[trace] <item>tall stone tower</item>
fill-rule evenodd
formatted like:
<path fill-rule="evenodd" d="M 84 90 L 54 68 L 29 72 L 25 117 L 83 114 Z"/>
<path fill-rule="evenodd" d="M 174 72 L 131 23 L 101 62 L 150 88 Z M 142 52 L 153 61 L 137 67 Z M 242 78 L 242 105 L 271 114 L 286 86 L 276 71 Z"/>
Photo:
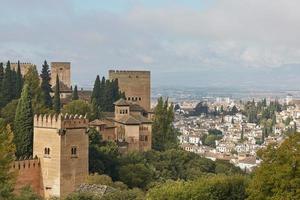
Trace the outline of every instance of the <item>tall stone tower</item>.
<path fill-rule="evenodd" d="M 54 196 L 59 197 L 64 197 L 74 191 L 76 187 L 83 183 L 88 175 L 88 146 L 89 144 L 87 130 L 89 120 L 82 116 L 62 115 L 61 114 L 56 116 L 35 116 L 34 121 L 34 135 L 33 156 L 37 156 L 40 160 L 42 182 L 40 187 L 43 187 L 44 197 L 47 198 Z"/>
<path fill-rule="evenodd" d="M 69 88 L 71 87 L 71 63 L 69 62 L 51 62 L 51 85 L 54 86 L 56 85 L 56 80 L 57 74 L 61 83 L 62 83 Z"/>
<path fill-rule="evenodd" d="M 125 71 L 113 70 L 109 70 L 109 79 L 111 80 L 118 79 L 118 81 L 119 87 L 122 92 L 125 92 L 127 102 L 128 101 L 134 103 L 136 103 L 143 107 L 146 111 L 150 111 L 151 103 L 151 84 L 150 71 Z"/>
<path fill-rule="evenodd" d="M 25 75 L 31 67 L 34 67 L 34 65 L 30 63 L 20 63 L 20 65 L 21 73 L 24 77 Z M 18 67 L 18 63 L 11 63 L 11 65 L 10 65 L 13 70 L 17 71 Z"/>

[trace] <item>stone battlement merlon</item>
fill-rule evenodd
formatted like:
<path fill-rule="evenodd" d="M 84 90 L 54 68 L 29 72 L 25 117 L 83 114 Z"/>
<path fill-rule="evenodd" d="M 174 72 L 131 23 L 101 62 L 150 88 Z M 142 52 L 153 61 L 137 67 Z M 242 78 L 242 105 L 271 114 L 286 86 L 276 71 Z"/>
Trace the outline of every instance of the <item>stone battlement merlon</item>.
<path fill-rule="evenodd" d="M 40 160 L 37 158 L 31 159 L 33 158 L 29 159 L 31 158 L 23 160 L 17 160 L 12 163 L 12 169 L 17 170 L 25 170 L 31 168 L 39 168 L 40 166 Z"/>
<path fill-rule="evenodd" d="M 135 74 L 146 75 L 150 75 L 150 71 L 142 70 L 141 71 L 137 70 L 109 70 L 109 74 L 114 74 L 112 73 L 119 74 L 124 74 L 128 75 L 132 74 L 137 75 Z"/>
<path fill-rule="evenodd" d="M 20 62 L 19 64 L 22 65 L 34 65 L 32 63 L 28 62 Z M 9 64 L 16 65 L 19 63 L 15 62 L 13 62 Z"/>
<path fill-rule="evenodd" d="M 87 128 L 89 123 L 89 121 L 87 118 L 87 116 L 78 115 L 66 114 L 59 114 L 57 115 L 35 115 L 34 120 L 34 127 L 37 128 L 47 128 L 64 129 L 73 128 Z"/>

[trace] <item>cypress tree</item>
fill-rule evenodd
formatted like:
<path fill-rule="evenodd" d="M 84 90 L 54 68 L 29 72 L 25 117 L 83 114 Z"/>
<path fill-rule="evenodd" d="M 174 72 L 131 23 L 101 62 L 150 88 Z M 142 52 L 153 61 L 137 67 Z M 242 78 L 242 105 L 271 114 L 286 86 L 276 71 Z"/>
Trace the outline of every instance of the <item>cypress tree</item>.
<path fill-rule="evenodd" d="M 49 65 L 48 66 L 46 59 L 42 67 L 42 71 L 40 75 L 40 76 L 42 80 L 41 84 L 42 96 L 42 103 L 48 108 L 52 108 L 52 99 L 50 94 L 52 91 L 50 82 L 51 78 L 50 74 Z"/>
<path fill-rule="evenodd" d="M 14 68 L 11 72 L 11 76 L 12 82 L 11 81 L 12 86 L 11 97 L 13 99 L 17 98 L 17 88 L 16 90 L 17 84 L 17 73 Z"/>
<path fill-rule="evenodd" d="M 13 95 L 12 93 L 13 89 L 12 72 L 10 65 L 10 61 L 8 61 L 6 66 L 4 75 L 1 87 L 1 99 L 0 103 L 1 103 L 0 107 L 3 107 L 13 99 Z"/>
<path fill-rule="evenodd" d="M 60 87 L 59 78 L 57 74 L 56 81 L 55 92 L 53 101 L 54 109 L 56 113 L 60 113 L 61 106 L 60 97 Z"/>
<path fill-rule="evenodd" d="M 104 94 L 103 99 L 104 97 L 103 102 L 104 105 L 102 107 L 106 112 L 110 112 L 114 111 L 114 107 L 113 102 L 114 104 L 113 97 L 113 85 L 111 81 L 107 80 L 106 79 Z"/>
<path fill-rule="evenodd" d="M 75 85 L 72 95 L 72 100 L 78 100 L 79 98 L 78 94 L 77 85 Z"/>
<path fill-rule="evenodd" d="M 98 106 L 100 102 L 100 98 L 101 84 L 99 75 L 97 75 L 96 80 L 95 80 L 93 89 L 91 98 L 91 102 L 92 102 L 94 101 Z"/>
<path fill-rule="evenodd" d="M 22 90 L 23 84 L 23 78 L 21 72 L 20 61 L 18 61 L 18 64 L 16 78 L 16 98 L 20 98 Z"/>
<path fill-rule="evenodd" d="M 99 98 L 99 106 L 105 111 L 106 111 L 106 107 L 105 109 L 107 100 L 107 93 L 106 95 L 108 85 L 107 84 L 105 77 L 103 76 L 101 81 L 99 95 L 100 93 Z"/>
<path fill-rule="evenodd" d="M 28 85 L 25 85 L 22 91 L 21 97 L 18 103 L 14 123 L 14 134 L 15 132 L 14 142 L 16 146 L 16 155 L 17 157 L 26 156 L 30 156 L 32 155 L 33 147 L 33 118 L 32 101 L 30 92 L 29 87 Z"/>
<path fill-rule="evenodd" d="M 4 70 L 3 63 L 0 63 L 0 110 L 2 105 L 3 105 L 2 94 L 3 90 L 2 92 L 2 85 L 4 77 Z"/>

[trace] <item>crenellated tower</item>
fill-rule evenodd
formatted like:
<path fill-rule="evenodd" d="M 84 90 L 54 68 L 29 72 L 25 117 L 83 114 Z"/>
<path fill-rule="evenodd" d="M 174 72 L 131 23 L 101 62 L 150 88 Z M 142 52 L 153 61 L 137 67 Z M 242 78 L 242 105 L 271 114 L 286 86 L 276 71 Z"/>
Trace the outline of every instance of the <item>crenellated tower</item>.
<path fill-rule="evenodd" d="M 77 186 L 84 182 L 84 181 L 88 175 L 88 137 L 87 130 L 89 122 L 87 118 L 82 116 L 65 114 L 65 115 L 60 114 L 58 115 L 36 115 L 34 118 L 34 137 L 33 156 L 37 156 L 40 160 L 42 183 L 44 193 L 43 197 L 48 198 L 53 196 L 60 197 L 64 197 L 75 190 Z"/>
<path fill-rule="evenodd" d="M 127 102 L 128 101 L 129 102 L 138 104 L 144 108 L 145 110 L 150 111 L 151 103 L 151 76 L 150 71 L 137 71 L 117 70 L 109 70 L 109 79 L 112 80 L 118 80 L 119 87 L 122 92 L 125 92 Z"/>

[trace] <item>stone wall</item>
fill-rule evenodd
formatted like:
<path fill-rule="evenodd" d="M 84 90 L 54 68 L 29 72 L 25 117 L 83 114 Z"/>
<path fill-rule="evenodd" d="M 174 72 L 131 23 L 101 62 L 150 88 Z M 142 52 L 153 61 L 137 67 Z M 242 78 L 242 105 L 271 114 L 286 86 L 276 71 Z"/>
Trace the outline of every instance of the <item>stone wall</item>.
<path fill-rule="evenodd" d="M 16 161 L 14 162 L 11 169 L 15 173 L 16 177 L 15 192 L 19 193 L 21 188 L 27 185 L 30 185 L 35 192 L 40 195 L 43 196 L 43 187 L 41 181 L 41 172 L 40 163 L 39 159 L 26 159 L 28 160 L 24 160 Z"/>
<path fill-rule="evenodd" d="M 29 68 L 35 66 L 31 63 L 20 63 L 20 65 L 21 73 L 24 77 L 27 72 L 28 72 Z M 11 69 L 15 70 L 16 72 L 18 68 L 18 63 L 11 63 Z"/>

